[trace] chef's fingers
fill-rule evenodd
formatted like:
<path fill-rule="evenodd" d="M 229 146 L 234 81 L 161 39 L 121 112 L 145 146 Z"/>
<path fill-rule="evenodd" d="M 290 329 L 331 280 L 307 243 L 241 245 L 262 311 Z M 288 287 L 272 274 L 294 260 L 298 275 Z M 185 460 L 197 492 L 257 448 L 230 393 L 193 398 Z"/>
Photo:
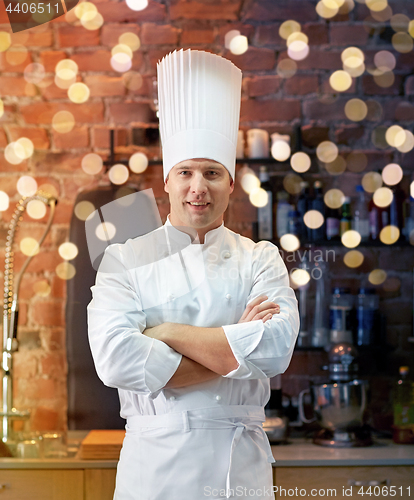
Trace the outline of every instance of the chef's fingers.
<path fill-rule="evenodd" d="M 280 313 L 280 309 L 274 308 L 269 308 L 256 314 L 254 316 L 250 321 L 259 320 L 264 320 L 265 318 L 269 319 L 268 316 L 272 317 L 274 313 L 275 314 L 279 314 Z"/>
<path fill-rule="evenodd" d="M 254 307 L 258 305 L 262 302 L 266 300 L 268 297 L 264 295 L 257 297 L 247 305 L 239 321 L 240 322 L 250 321 L 250 319 L 246 319 L 251 312 Z"/>

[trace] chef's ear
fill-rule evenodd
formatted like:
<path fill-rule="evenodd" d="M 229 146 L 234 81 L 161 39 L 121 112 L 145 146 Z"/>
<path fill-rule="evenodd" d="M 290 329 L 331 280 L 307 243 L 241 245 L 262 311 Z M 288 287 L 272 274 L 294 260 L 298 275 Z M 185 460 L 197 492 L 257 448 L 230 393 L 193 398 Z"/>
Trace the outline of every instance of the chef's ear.
<path fill-rule="evenodd" d="M 169 178 L 169 174 L 168 174 L 165 180 L 164 185 L 164 191 L 167 193 L 169 193 L 168 182 Z"/>
<path fill-rule="evenodd" d="M 232 177 L 230 176 L 232 175 L 229 175 L 230 179 L 230 195 L 234 190 L 234 181 Z"/>

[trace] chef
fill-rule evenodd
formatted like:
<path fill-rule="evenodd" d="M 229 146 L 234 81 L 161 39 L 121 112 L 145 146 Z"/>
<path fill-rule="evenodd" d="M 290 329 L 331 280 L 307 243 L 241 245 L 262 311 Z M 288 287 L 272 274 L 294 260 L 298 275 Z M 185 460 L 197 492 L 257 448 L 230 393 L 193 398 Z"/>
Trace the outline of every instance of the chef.
<path fill-rule="evenodd" d="M 89 340 L 97 372 L 104 384 L 119 389 L 121 416 L 127 420 L 126 432 L 117 472 L 115 500 L 192 500 L 228 498 L 273 499 L 271 464 L 274 460 L 263 426 L 264 408 L 270 396 L 270 378 L 285 371 L 290 362 L 299 327 L 297 301 L 289 283 L 287 271 L 275 245 L 265 241 L 257 243 L 224 227 L 223 215 L 234 187 L 236 149 L 241 97 L 241 71 L 229 61 L 219 56 L 202 51 L 182 50 L 167 55 L 158 65 L 159 115 L 163 153 L 164 187 L 170 198 L 170 212 L 164 225 L 147 234 L 107 248 L 92 290 L 93 299 L 88 306 Z"/>

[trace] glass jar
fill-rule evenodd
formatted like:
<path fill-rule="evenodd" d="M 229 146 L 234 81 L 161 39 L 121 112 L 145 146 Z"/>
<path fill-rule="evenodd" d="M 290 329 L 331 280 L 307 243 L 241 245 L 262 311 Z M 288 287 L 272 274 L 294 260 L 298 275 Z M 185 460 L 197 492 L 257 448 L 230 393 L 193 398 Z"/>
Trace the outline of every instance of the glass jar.
<path fill-rule="evenodd" d="M 332 291 L 330 309 L 330 339 L 331 343 L 335 343 L 344 342 L 353 343 L 352 332 L 352 318 L 354 306 L 354 298 L 351 294 L 350 289 L 345 287 L 334 287 Z"/>

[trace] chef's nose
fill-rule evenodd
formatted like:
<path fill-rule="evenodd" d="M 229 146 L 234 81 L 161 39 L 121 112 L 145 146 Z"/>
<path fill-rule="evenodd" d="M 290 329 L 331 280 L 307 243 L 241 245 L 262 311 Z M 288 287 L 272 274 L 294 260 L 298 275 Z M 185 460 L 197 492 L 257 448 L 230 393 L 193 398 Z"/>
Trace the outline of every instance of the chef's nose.
<path fill-rule="evenodd" d="M 200 172 L 195 171 L 193 177 L 192 175 L 191 181 L 190 188 L 193 193 L 198 194 L 203 194 L 205 193 L 207 189 L 206 185 L 206 181 L 203 174 Z"/>

